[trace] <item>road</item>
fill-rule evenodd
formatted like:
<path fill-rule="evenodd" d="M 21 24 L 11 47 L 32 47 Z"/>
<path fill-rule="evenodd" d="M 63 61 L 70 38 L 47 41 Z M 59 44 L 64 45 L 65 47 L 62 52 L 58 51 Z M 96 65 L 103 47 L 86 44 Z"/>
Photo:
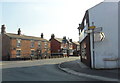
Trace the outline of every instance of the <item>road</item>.
<path fill-rule="evenodd" d="M 2 69 L 2 80 L 5 81 L 95 81 L 95 79 L 88 78 L 86 77 L 82 77 L 81 75 L 81 77 L 70 74 L 67 73 L 59 69 L 58 66 L 59 63 L 64 62 L 71 61 L 79 59 L 78 57 L 73 57 L 69 58 L 63 58 L 47 59 L 42 60 L 26 61 L 11 61 L 3 62 Z"/>

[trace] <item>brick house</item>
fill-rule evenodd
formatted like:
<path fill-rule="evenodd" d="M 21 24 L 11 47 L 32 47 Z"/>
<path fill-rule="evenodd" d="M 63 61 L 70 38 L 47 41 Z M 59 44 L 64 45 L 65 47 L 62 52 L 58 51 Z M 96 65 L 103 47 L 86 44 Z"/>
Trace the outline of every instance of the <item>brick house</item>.
<path fill-rule="evenodd" d="M 51 55 L 54 56 L 58 55 L 59 56 L 60 55 L 65 57 L 66 55 L 67 57 L 68 52 L 67 54 L 68 46 L 68 42 L 66 38 L 67 37 L 59 38 L 55 38 L 55 35 L 53 34 L 52 33 L 51 38 L 49 41 L 50 41 L 51 51 Z"/>
<path fill-rule="evenodd" d="M 21 31 L 19 27 L 18 32 L 17 34 L 10 33 L 6 33 L 5 31 L 5 27 L 6 29 L 5 25 L 2 25 L 1 29 L 2 43 L 2 60 L 10 60 L 23 59 L 38 58 L 36 59 L 50 57 L 50 45 L 49 41 L 43 38 L 43 33 L 41 34 L 41 38 L 39 37 L 29 36 L 23 35 L 22 36 Z"/>
<path fill-rule="evenodd" d="M 55 38 L 55 35 L 53 34 L 52 33 L 51 38 L 49 41 L 50 41 L 51 51 L 51 55 L 54 56 L 58 55 L 62 55 L 61 45 L 62 43 L 62 38 Z"/>
<path fill-rule="evenodd" d="M 78 56 L 80 51 L 80 46 L 78 42 L 73 42 L 71 38 L 69 41 L 69 55 L 74 56 L 72 55 L 77 56 Z"/>
<path fill-rule="evenodd" d="M 66 56 L 73 55 L 74 50 L 77 50 L 77 46 L 76 43 L 73 42 L 68 39 L 66 39 L 66 37 L 65 36 L 63 38 L 55 38 L 55 35 L 54 34 L 51 35 L 50 44 L 51 44 L 50 46 L 51 46 L 51 55 L 63 55 L 65 58 Z M 73 49 L 75 49 L 73 50 Z"/>

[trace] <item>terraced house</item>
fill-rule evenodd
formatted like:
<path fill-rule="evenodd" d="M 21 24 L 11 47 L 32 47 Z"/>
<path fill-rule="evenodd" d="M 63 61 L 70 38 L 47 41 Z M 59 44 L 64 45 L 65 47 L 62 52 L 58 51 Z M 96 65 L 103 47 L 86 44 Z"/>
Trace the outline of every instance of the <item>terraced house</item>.
<path fill-rule="evenodd" d="M 10 33 L 6 33 L 5 28 L 6 28 L 5 25 L 2 25 L 1 29 L 2 45 L 2 60 L 9 60 L 24 59 L 31 59 L 35 58 L 37 59 L 41 58 L 45 58 L 49 57 L 49 59 L 51 54 L 50 51 L 50 45 L 49 41 L 43 38 L 43 34 L 42 32 L 41 37 L 37 37 L 31 36 L 22 35 L 21 32 L 21 31 L 19 27 L 18 32 L 17 34 Z"/>
<path fill-rule="evenodd" d="M 68 40 L 70 39 L 66 39 L 65 35 L 63 38 L 56 38 L 54 34 L 51 35 L 50 43 L 51 45 L 50 44 L 51 48 L 51 55 L 54 56 L 59 56 L 60 55 L 65 57 L 71 55 L 78 55 L 78 53 L 77 53 L 79 50 L 78 46 L 79 48 L 79 43 L 76 43 L 71 40 L 73 39 Z"/>

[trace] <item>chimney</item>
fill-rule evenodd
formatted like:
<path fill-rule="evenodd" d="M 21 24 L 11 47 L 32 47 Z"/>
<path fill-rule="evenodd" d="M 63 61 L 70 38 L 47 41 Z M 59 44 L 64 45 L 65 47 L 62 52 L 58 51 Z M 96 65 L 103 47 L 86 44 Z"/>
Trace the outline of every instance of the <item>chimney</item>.
<path fill-rule="evenodd" d="M 70 42 L 72 42 L 72 39 L 70 39 Z"/>
<path fill-rule="evenodd" d="M 64 36 L 63 39 L 66 40 L 66 36 Z"/>
<path fill-rule="evenodd" d="M 51 36 L 51 39 L 54 39 L 55 37 L 55 35 L 53 33 Z"/>
<path fill-rule="evenodd" d="M 1 34 L 4 34 L 5 32 L 5 27 L 6 29 L 5 25 L 2 25 L 1 28 Z"/>
<path fill-rule="evenodd" d="M 41 38 L 43 38 L 43 33 L 41 33 Z"/>
<path fill-rule="evenodd" d="M 18 31 L 18 35 L 21 35 L 21 31 L 19 27 Z"/>

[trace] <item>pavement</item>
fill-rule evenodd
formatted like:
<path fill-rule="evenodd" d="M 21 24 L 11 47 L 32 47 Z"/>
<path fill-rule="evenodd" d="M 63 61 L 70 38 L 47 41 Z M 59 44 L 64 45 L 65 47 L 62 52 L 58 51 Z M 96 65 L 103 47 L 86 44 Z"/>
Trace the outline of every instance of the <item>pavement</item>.
<path fill-rule="evenodd" d="M 68 73 L 76 75 L 82 77 L 80 76 L 91 78 L 98 80 L 105 81 L 111 81 L 120 82 L 119 78 L 118 80 L 120 73 L 119 71 L 118 73 L 119 69 L 107 69 L 105 70 L 101 69 L 103 70 L 99 69 L 100 70 L 96 69 L 92 69 L 88 67 L 81 62 L 79 61 L 81 60 L 77 60 L 73 61 L 65 62 L 59 64 L 58 66 L 59 68 L 60 69 Z"/>

